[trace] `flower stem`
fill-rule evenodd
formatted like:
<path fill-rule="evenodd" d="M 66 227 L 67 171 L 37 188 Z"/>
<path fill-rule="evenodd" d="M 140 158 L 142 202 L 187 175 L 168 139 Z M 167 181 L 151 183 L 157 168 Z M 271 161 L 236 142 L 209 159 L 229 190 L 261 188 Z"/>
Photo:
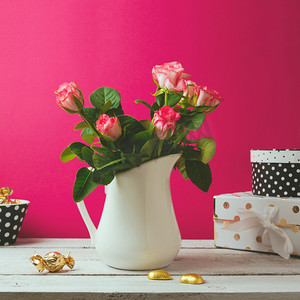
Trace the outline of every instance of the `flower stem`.
<path fill-rule="evenodd" d="M 168 104 L 168 101 L 167 96 L 168 98 L 168 94 L 169 93 L 165 92 L 165 106 L 169 105 Z"/>
<path fill-rule="evenodd" d="M 162 149 L 162 148 L 164 141 L 165 140 L 160 140 L 159 142 L 157 154 L 158 154 L 158 157 L 160 157 Z"/>
<path fill-rule="evenodd" d="M 99 139 L 99 141 L 101 136 L 100 134 L 96 129 L 94 125 L 91 123 L 90 122 L 84 112 L 81 110 L 79 113 L 79 114 L 88 126 L 91 128 L 94 133 Z"/>

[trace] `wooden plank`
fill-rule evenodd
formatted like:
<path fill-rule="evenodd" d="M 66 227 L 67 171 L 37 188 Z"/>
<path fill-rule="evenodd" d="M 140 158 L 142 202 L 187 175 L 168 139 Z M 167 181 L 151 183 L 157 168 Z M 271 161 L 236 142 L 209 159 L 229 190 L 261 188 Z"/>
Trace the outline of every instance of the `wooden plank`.
<path fill-rule="evenodd" d="M 298 300 L 300 296 L 300 258 L 285 260 L 276 255 L 216 248 L 211 248 L 214 241 L 183 240 L 181 251 L 172 264 L 165 269 L 172 275 L 174 280 L 168 281 L 149 281 L 146 276 L 149 271 L 129 271 L 113 269 L 105 265 L 99 257 L 95 249 L 90 247 L 90 239 L 18 239 L 18 245 L 0 248 L 0 300 L 7 300 L 15 299 L 46 300 L 55 298 L 62 299 L 109 299 L 113 298 L 126 299 L 220 299 L 224 300 L 239 299 L 273 299 L 277 298 Z M 70 249 L 76 261 L 75 269 L 71 270 L 67 268 L 58 273 L 38 273 L 34 266 L 27 260 L 33 255 L 33 250 L 37 250 L 42 255 L 51 251 L 56 251 L 66 254 Z M 180 275 L 191 272 L 200 273 L 206 282 L 202 285 L 188 285 L 179 283 Z"/>
<path fill-rule="evenodd" d="M 127 294 L 138 294 L 142 296 L 150 293 L 157 294 L 159 293 L 173 295 L 178 293 L 183 294 L 198 293 L 198 299 L 207 299 L 207 295 L 226 295 L 237 296 L 243 294 L 249 293 L 249 299 L 254 299 L 254 296 L 259 296 L 264 300 L 268 294 L 274 295 L 278 293 L 285 296 L 284 299 L 290 299 L 289 296 L 297 295 L 300 291 L 300 276 L 267 276 L 249 276 L 246 281 L 244 276 L 204 276 L 205 283 L 201 285 L 180 284 L 180 276 L 174 276 L 173 280 L 165 281 L 158 281 L 148 280 L 146 276 L 63 276 L 55 274 L 57 276 L 51 276 L 51 280 L 48 276 L 22 276 L 16 275 L 4 276 L 0 276 L 0 285 L 1 297 L 7 293 L 69 293 L 74 296 L 77 293 L 82 293 Z M 231 299 L 238 299 L 236 297 Z"/>
<path fill-rule="evenodd" d="M 171 265 L 164 269 L 175 275 L 183 274 L 193 272 L 203 275 L 242 275 L 244 274 L 255 275 L 271 274 L 300 275 L 300 259 L 294 257 L 286 260 L 276 255 L 243 251 L 239 251 L 219 248 L 221 249 L 182 249 Z M 135 272 L 111 268 L 105 265 L 94 248 L 71 248 L 71 254 L 76 262 L 75 269 L 68 271 L 67 267 L 64 268 L 65 271 L 61 274 L 65 276 L 82 275 L 101 275 L 105 274 L 116 275 L 146 275 L 148 271 Z M 19 274 L 32 275 L 37 274 L 37 270 L 28 259 L 33 255 L 33 249 L 29 248 L 16 248 L 4 247 L 1 249 L 0 264 L 0 274 Z M 51 251 L 56 251 L 66 255 L 70 248 L 43 248 L 41 249 L 34 249 L 42 256 Z"/>

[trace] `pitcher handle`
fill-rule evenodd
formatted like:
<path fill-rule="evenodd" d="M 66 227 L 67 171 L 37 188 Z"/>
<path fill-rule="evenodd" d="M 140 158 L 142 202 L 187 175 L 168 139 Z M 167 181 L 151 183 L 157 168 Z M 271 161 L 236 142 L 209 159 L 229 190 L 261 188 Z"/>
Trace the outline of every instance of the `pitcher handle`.
<path fill-rule="evenodd" d="M 77 203 L 77 206 L 82 217 L 90 235 L 91 241 L 91 246 L 95 247 L 95 240 L 96 228 L 91 219 L 84 203 L 84 201 L 81 201 Z"/>

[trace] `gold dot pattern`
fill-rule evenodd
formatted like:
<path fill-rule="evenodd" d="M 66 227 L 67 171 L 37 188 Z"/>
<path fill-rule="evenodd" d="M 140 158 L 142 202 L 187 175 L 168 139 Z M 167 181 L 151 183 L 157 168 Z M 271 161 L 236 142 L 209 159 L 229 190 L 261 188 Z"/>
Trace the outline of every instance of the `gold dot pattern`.
<path fill-rule="evenodd" d="M 270 204 L 269 207 L 274 207 L 274 204 Z"/>
<path fill-rule="evenodd" d="M 251 248 L 250 247 L 246 247 L 245 250 L 251 250 Z"/>
<path fill-rule="evenodd" d="M 240 221 L 240 217 L 239 216 L 235 216 L 234 219 L 235 223 L 236 222 Z"/>
<path fill-rule="evenodd" d="M 275 252 L 271 249 L 269 249 L 268 252 L 273 253 Z"/>
<path fill-rule="evenodd" d="M 245 209 L 249 209 L 248 210 L 252 208 L 252 205 L 249 203 L 247 203 L 245 207 L 247 208 Z"/>
<path fill-rule="evenodd" d="M 293 206 L 292 210 L 293 210 L 294 213 L 298 213 L 299 211 L 299 207 L 297 206 Z"/>
<path fill-rule="evenodd" d="M 299 254 L 297 252 L 293 252 L 292 255 L 294 255 L 298 256 Z"/>
<path fill-rule="evenodd" d="M 227 202 L 223 202 L 225 203 L 223 205 L 225 209 L 228 209 L 230 206 L 231 205 Z"/>
<path fill-rule="evenodd" d="M 229 246 L 228 245 L 224 245 L 224 248 L 229 248 Z"/>
<path fill-rule="evenodd" d="M 299 227 L 295 225 L 291 227 L 291 230 L 296 233 L 297 232 L 299 231 Z"/>
<path fill-rule="evenodd" d="M 217 239 L 218 237 L 219 236 L 217 232 L 214 233 L 214 238 Z"/>
<path fill-rule="evenodd" d="M 262 237 L 261 236 L 257 236 L 256 239 L 257 242 L 260 243 L 262 242 Z"/>
<path fill-rule="evenodd" d="M 240 235 L 239 234 L 235 234 L 234 237 L 235 240 L 239 240 L 240 239 Z"/>

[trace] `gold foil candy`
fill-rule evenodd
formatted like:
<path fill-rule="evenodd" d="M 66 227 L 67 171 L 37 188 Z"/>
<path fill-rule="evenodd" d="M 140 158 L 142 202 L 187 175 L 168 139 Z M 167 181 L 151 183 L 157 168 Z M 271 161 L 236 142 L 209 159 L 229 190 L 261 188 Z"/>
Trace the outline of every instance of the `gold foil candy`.
<path fill-rule="evenodd" d="M 196 284 L 200 284 L 204 283 L 204 281 L 200 275 L 195 273 L 188 273 L 190 274 L 186 274 L 182 276 L 181 275 L 180 281 L 181 283 Z"/>
<path fill-rule="evenodd" d="M 0 188 L 0 204 L 9 204 L 10 202 L 9 196 L 13 193 L 13 190 L 11 188 L 7 187 L 4 187 Z"/>
<path fill-rule="evenodd" d="M 35 252 L 34 251 L 34 255 L 29 260 L 35 265 L 39 272 L 43 272 L 45 268 L 46 269 L 50 272 L 56 272 L 60 271 L 66 264 L 71 270 L 73 268 L 75 264 L 75 260 L 70 256 L 70 252 L 68 252 L 67 257 L 57 252 L 50 252 L 45 255 L 44 258 Z"/>
<path fill-rule="evenodd" d="M 166 271 L 162 270 L 154 270 L 150 272 L 149 271 L 148 277 L 147 275 L 148 279 L 153 280 L 171 280 L 172 278 L 170 274 Z"/>

